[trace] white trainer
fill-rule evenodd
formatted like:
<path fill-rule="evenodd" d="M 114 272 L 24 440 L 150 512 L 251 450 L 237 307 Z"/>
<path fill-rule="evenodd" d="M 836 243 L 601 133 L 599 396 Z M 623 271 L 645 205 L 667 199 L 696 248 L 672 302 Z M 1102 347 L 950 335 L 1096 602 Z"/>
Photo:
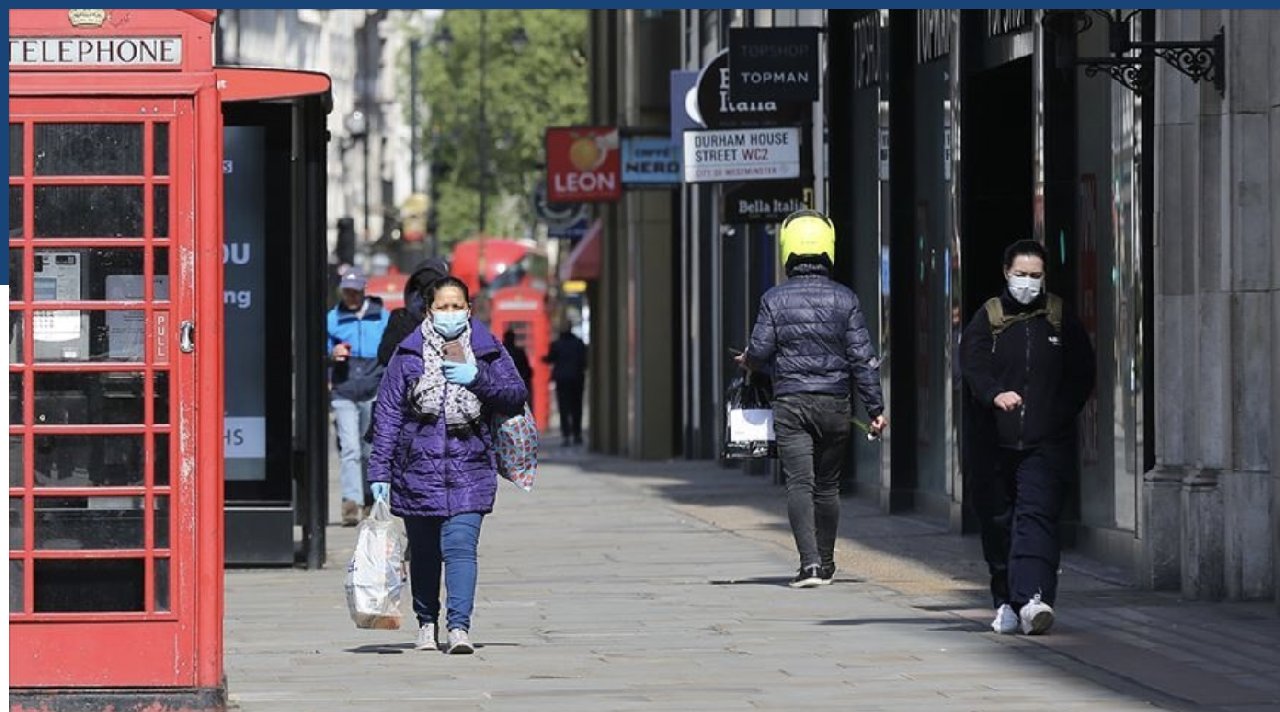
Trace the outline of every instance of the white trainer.
<path fill-rule="evenodd" d="M 450 654 L 470 654 L 474 653 L 475 649 L 469 638 L 467 630 L 453 629 L 448 632 L 448 648 L 447 652 Z"/>
<path fill-rule="evenodd" d="M 1009 635 L 1017 632 L 1020 624 L 1019 617 L 1013 610 L 1011 606 L 1007 603 L 1002 605 L 997 609 L 995 618 L 991 625 L 992 630 L 996 633 L 1004 635 Z"/>
<path fill-rule="evenodd" d="M 416 650 L 439 650 L 436 625 L 432 623 L 427 624 L 422 624 L 419 629 L 415 646 Z"/>
<path fill-rule="evenodd" d="M 1054 620 L 1054 612 L 1051 606 L 1042 602 L 1040 594 L 1036 594 L 1028 603 L 1023 606 L 1019 614 L 1022 632 L 1028 635 L 1037 635 L 1045 633 L 1052 627 Z"/>

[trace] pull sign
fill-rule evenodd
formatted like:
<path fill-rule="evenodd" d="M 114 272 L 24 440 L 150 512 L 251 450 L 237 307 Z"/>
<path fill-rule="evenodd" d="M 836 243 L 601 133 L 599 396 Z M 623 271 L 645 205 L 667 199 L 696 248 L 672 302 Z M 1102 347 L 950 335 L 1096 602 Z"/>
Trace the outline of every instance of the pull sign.
<path fill-rule="evenodd" d="M 155 361 L 158 363 L 167 363 L 169 359 L 169 340 L 170 336 L 169 325 L 169 313 L 166 311 L 157 311 L 154 315 L 154 347 Z"/>

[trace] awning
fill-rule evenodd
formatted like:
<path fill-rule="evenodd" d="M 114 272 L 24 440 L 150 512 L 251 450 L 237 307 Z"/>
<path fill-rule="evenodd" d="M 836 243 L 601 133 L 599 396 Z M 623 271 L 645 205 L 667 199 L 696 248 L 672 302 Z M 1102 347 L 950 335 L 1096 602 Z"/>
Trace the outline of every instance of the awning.
<path fill-rule="evenodd" d="M 599 280 L 602 258 L 602 241 L 603 223 L 602 219 L 597 218 L 560 267 L 559 274 L 561 281 L 581 280 L 590 281 Z"/>

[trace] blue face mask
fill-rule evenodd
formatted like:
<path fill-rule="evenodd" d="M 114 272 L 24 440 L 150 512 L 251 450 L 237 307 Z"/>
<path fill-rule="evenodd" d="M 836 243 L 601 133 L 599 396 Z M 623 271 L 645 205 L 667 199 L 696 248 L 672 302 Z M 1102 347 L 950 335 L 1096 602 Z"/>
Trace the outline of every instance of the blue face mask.
<path fill-rule="evenodd" d="M 450 312 L 432 312 L 432 321 L 434 329 L 442 336 L 447 339 L 455 338 L 463 332 L 468 324 L 469 314 L 465 311 L 452 311 Z"/>

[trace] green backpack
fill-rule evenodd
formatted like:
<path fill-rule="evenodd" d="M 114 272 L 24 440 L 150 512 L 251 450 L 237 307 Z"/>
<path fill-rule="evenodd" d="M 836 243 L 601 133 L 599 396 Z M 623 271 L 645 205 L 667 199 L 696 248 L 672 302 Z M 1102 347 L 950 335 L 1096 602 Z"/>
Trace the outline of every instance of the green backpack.
<path fill-rule="evenodd" d="M 993 297 L 984 304 L 986 310 L 993 339 L 993 349 L 995 340 L 1006 329 L 1014 324 L 1030 319 L 1043 316 L 1047 319 L 1056 333 L 1061 334 L 1063 313 L 1063 300 L 1055 294 L 1048 294 L 1044 306 L 1035 310 L 1011 315 L 1005 314 L 1000 297 Z"/>

